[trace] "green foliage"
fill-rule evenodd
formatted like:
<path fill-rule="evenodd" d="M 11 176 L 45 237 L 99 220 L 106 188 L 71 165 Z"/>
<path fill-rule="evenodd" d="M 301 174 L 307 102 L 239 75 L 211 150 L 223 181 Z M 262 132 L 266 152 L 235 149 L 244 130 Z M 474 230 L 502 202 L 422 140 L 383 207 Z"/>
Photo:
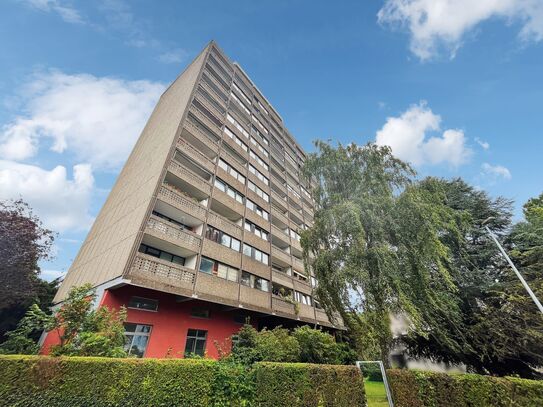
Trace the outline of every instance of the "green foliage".
<path fill-rule="evenodd" d="M 325 366 L 302 364 L 259 363 L 250 368 L 227 361 L 215 361 L 204 359 L 124 359 L 85 357 L 56 357 L 14 356 L 0 356 L 0 406 L 19 407 L 76 407 L 165 406 L 184 406 L 188 407 L 209 406 L 223 407 L 238 406 L 328 406 L 346 407 L 363 405 L 364 389 L 359 371 L 353 366 Z"/>
<path fill-rule="evenodd" d="M 301 241 L 307 266 L 320 281 L 315 294 L 329 314 L 338 311 L 354 335 L 358 336 L 358 346 L 364 358 L 378 358 L 386 363 L 392 344 L 389 315 L 396 312 L 406 315 L 411 323 L 411 329 L 424 336 L 427 326 L 436 326 L 445 319 L 456 325 L 459 321 L 459 306 L 454 295 L 456 288 L 452 281 L 449 264 L 450 254 L 447 247 L 439 238 L 441 234 L 456 228 L 453 211 L 443 205 L 440 192 L 422 189 L 413 184 L 415 174 L 409 165 L 395 158 L 388 147 L 381 147 L 371 144 L 361 147 L 354 145 L 334 147 L 322 141 L 316 141 L 317 153 L 309 155 L 304 168 L 305 175 L 313 180 L 316 186 L 312 192 L 316 202 L 315 222 L 313 227 L 303 232 Z"/>
<path fill-rule="evenodd" d="M 506 242 L 512 257 L 530 284 L 541 298 L 543 291 L 543 268 L 537 254 L 542 246 L 543 221 L 537 214 L 541 212 L 543 199 L 531 199 L 525 206 L 526 221 L 516 224 L 508 235 L 511 215 L 511 202 L 499 197 L 495 199 L 490 198 L 486 192 L 475 189 L 459 179 L 450 181 L 427 178 L 418 187 L 431 191 L 439 190 L 443 192 L 444 203 L 456 212 L 455 221 L 457 225 L 455 233 L 442 233 L 439 238 L 447 247 L 451 255 L 450 267 L 452 280 L 458 289 L 455 294 L 460 311 L 460 319 L 453 321 L 445 319 L 439 324 L 430 325 L 424 334 L 412 333 L 404 339 L 411 354 L 449 363 L 463 363 L 473 372 L 501 375 L 516 374 L 529 378 L 539 377 L 536 368 L 543 365 L 543 320 L 518 280 L 500 254 L 497 248 L 482 225 L 483 221 L 490 218 L 489 228 Z"/>
<path fill-rule="evenodd" d="M 51 347 L 51 354 L 55 356 L 87 356 L 126 357 L 126 353 L 123 348 L 125 339 L 123 323 L 127 317 L 124 308 L 117 312 L 106 307 L 93 308 L 95 293 L 90 285 L 72 288 L 63 304 L 54 315 L 50 315 L 41 310 L 36 304 L 32 306 L 14 331 L 7 333 L 8 340 L 0 346 L 0 353 L 15 354 L 19 353 L 34 354 L 38 352 L 39 348 L 32 336 L 33 332 L 44 330 L 59 332 L 60 344 Z"/>
<path fill-rule="evenodd" d="M 365 406 L 365 398 L 363 380 L 362 376 L 357 368 L 353 366 L 341 366 L 300 364 L 296 363 L 284 364 L 262 362 L 255 365 L 256 397 L 256 406 L 284 407 L 350 406 Z"/>
<path fill-rule="evenodd" d="M 246 324 L 240 330 L 237 335 L 238 339 L 234 345 L 231 353 L 228 358 L 245 365 L 250 365 L 255 362 L 265 361 L 270 362 L 295 362 L 329 364 L 353 364 L 357 357 L 353 350 L 345 343 L 337 343 L 333 336 L 325 332 L 305 326 L 299 327 L 291 331 L 278 327 L 271 330 L 264 329 L 258 332 L 252 325 Z"/>
<path fill-rule="evenodd" d="M 381 382 L 383 381 L 382 373 L 379 364 L 375 363 L 362 363 L 361 368 L 364 378 L 372 381 Z"/>
<path fill-rule="evenodd" d="M 538 406 L 543 405 L 543 382 L 524 379 L 510 378 L 501 378 L 472 374 L 449 374 L 418 371 L 396 370 L 389 370 L 387 374 L 395 403 L 396 407 L 481 407 Z"/>

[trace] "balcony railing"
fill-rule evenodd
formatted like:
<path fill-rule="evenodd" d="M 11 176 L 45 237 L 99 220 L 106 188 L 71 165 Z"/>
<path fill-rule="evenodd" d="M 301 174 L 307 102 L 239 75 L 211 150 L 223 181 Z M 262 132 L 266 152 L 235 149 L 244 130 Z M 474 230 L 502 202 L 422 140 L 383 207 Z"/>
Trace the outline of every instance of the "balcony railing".
<path fill-rule="evenodd" d="M 192 114 L 196 117 L 212 131 L 216 134 L 221 134 L 221 130 L 219 126 L 214 122 L 203 112 L 196 106 L 193 104 L 190 105 L 190 110 Z"/>
<path fill-rule="evenodd" d="M 297 314 L 296 313 L 294 304 L 290 303 L 279 297 L 274 295 L 272 295 L 272 308 L 273 310 L 293 315 Z"/>
<path fill-rule="evenodd" d="M 180 137 L 177 144 L 179 150 L 189 155 L 192 159 L 205 168 L 210 171 L 214 171 L 214 165 L 210 158 L 194 147 L 188 142 Z"/>
<path fill-rule="evenodd" d="M 209 148 L 216 152 L 218 151 L 218 141 L 220 138 L 218 134 L 213 134 L 217 137 L 215 138 L 207 134 L 206 130 L 202 129 L 199 125 L 190 120 L 185 120 L 184 126 L 192 135 L 201 140 Z"/>
<path fill-rule="evenodd" d="M 165 202 L 166 202 L 182 211 L 187 213 L 201 220 L 205 220 L 206 209 L 192 199 L 177 192 L 168 186 L 162 185 L 159 191 L 158 197 Z"/>
<path fill-rule="evenodd" d="M 291 258 L 290 254 L 286 253 L 280 249 L 274 246 L 272 246 L 272 250 L 271 255 L 277 259 L 282 261 L 288 264 L 291 264 Z"/>
<path fill-rule="evenodd" d="M 140 253 L 138 253 L 130 270 L 130 275 L 152 280 L 174 286 L 188 289 L 192 289 L 195 276 L 195 271 L 182 266 L 159 259 Z"/>
<path fill-rule="evenodd" d="M 217 228 L 241 240 L 242 232 L 242 228 L 220 215 L 214 212 L 210 211 L 208 215 L 208 223 Z"/>
<path fill-rule="evenodd" d="M 147 230 L 154 234 L 157 233 L 174 242 L 180 246 L 185 247 L 197 252 L 201 246 L 201 237 L 189 231 L 183 229 L 155 216 L 151 216 L 147 223 Z"/>
<path fill-rule="evenodd" d="M 208 195 L 210 195 L 211 191 L 211 186 L 209 183 L 193 172 L 175 161 L 171 161 L 168 167 L 168 170 L 179 177 Z"/>

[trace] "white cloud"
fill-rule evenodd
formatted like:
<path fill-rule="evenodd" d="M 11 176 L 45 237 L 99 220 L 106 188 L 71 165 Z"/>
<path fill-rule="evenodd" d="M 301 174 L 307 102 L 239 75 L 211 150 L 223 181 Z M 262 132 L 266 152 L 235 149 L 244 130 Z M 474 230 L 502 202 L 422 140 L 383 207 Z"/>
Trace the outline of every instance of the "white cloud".
<path fill-rule="evenodd" d="M 523 42 L 543 40 L 543 1 L 539 0 L 388 0 L 378 13 L 378 21 L 382 24 L 389 24 L 393 27 L 407 28 L 410 33 L 410 50 L 423 61 L 436 56 L 442 48 L 447 49 L 453 58 L 458 49 L 462 44 L 465 35 L 482 22 L 494 18 L 502 18 L 508 23 L 515 21 L 520 22 L 521 26 L 519 37 Z"/>
<path fill-rule="evenodd" d="M 36 166 L 17 163 L 10 161 L 0 160 L 0 199 L 13 199 L 22 198 L 28 202 L 47 227 L 60 232 L 68 230 L 86 230 L 94 220 L 89 213 L 90 198 L 94 183 L 91 166 L 87 164 L 81 164 L 73 166 L 73 179 L 69 179 L 65 167 L 58 166 L 49 171 Z"/>
<path fill-rule="evenodd" d="M 115 78 L 97 77 L 88 74 L 70 75 L 61 72 L 53 71 L 38 76 L 27 85 L 23 96 L 25 115 L 17 118 L 3 127 L 0 136 L 0 152 L 3 158 L 21 160 L 34 156 L 37 152 L 40 141 L 44 139 L 52 139 L 51 150 L 59 153 L 70 151 L 74 153 L 78 161 L 91 163 L 95 169 L 116 169 L 124 162 L 164 88 L 164 84 L 148 81 L 127 81 Z"/>
<path fill-rule="evenodd" d="M 429 136 L 429 132 L 436 132 L 440 130 L 441 117 L 433 113 L 424 101 L 412 106 L 398 117 L 389 117 L 384 125 L 376 134 L 376 143 L 380 145 L 386 145 L 390 146 L 394 155 L 403 160 L 408 161 L 415 165 L 448 163 L 455 166 L 462 164 L 470 157 L 471 151 L 466 145 L 463 131 L 456 129 L 447 129 L 439 136 Z"/>
<path fill-rule="evenodd" d="M 45 12 L 52 12 L 56 13 L 65 21 L 69 23 L 79 24 L 84 22 L 79 12 L 74 8 L 68 5 L 64 2 L 60 0 L 19 0 L 23 3 L 35 9 Z"/>
<path fill-rule="evenodd" d="M 503 166 L 499 165 L 492 165 L 488 163 L 483 163 L 481 166 L 481 172 L 484 177 L 489 178 L 493 181 L 497 181 L 497 178 L 502 178 L 508 180 L 510 180 L 512 177 L 511 173 L 509 169 Z"/>
<path fill-rule="evenodd" d="M 490 144 L 488 142 L 484 141 L 477 137 L 476 136 L 475 140 L 484 150 L 488 150 L 490 148 Z"/>
<path fill-rule="evenodd" d="M 159 58 L 160 62 L 167 63 L 180 63 L 186 59 L 188 55 L 187 51 L 183 50 L 185 49 L 178 49 L 172 50 L 164 53 L 159 56 Z"/>

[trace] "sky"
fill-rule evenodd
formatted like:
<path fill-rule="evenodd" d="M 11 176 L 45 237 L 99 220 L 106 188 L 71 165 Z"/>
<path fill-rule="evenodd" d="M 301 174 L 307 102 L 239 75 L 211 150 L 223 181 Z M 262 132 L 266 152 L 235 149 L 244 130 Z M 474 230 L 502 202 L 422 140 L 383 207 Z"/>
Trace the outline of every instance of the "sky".
<path fill-rule="evenodd" d="M 58 233 L 54 249 L 55 259 L 41 265 L 42 277 L 49 280 L 66 273 L 161 93 L 212 38 L 231 59 L 238 62 L 280 114 L 287 126 L 306 151 L 313 151 L 313 139 L 390 145 L 395 155 L 413 164 L 419 176 L 461 177 L 476 187 L 515 200 L 515 219 L 521 219 L 523 202 L 543 192 L 543 0 L 469 0 L 265 1 L 208 1 L 94 0 L 3 0 L 0 4 L 0 199 L 25 199 L 48 228 Z"/>

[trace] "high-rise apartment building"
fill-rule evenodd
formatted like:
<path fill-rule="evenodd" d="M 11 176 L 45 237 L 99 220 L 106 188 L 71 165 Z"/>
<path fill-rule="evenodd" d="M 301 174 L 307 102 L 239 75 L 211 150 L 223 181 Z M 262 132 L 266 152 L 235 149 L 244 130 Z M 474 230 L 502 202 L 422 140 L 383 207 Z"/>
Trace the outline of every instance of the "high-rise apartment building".
<path fill-rule="evenodd" d="M 247 318 L 257 327 L 289 326 L 303 323 L 334 327 L 311 294 L 317 281 L 304 271 L 299 231 L 313 224 L 313 202 L 299 171 L 306 155 L 284 126 L 282 119 L 237 63 L 232 63 L 212 41 L 168 88 L 161 97 L 70 269 L 54 301 L 61 302 L 71 287 L 89 283 L 96 287 L 99 304 L 115 307 L 126 306 L 128 311 L 126 330 L 129 352 L 138 356 L 163 357 L 168 353 L 181 356 L 187 352 L 217 356 L 214 342 L 221 343 L 240 328 Z M 58 339 L 53 332 L 46 337 L 44 350 Z"/>

